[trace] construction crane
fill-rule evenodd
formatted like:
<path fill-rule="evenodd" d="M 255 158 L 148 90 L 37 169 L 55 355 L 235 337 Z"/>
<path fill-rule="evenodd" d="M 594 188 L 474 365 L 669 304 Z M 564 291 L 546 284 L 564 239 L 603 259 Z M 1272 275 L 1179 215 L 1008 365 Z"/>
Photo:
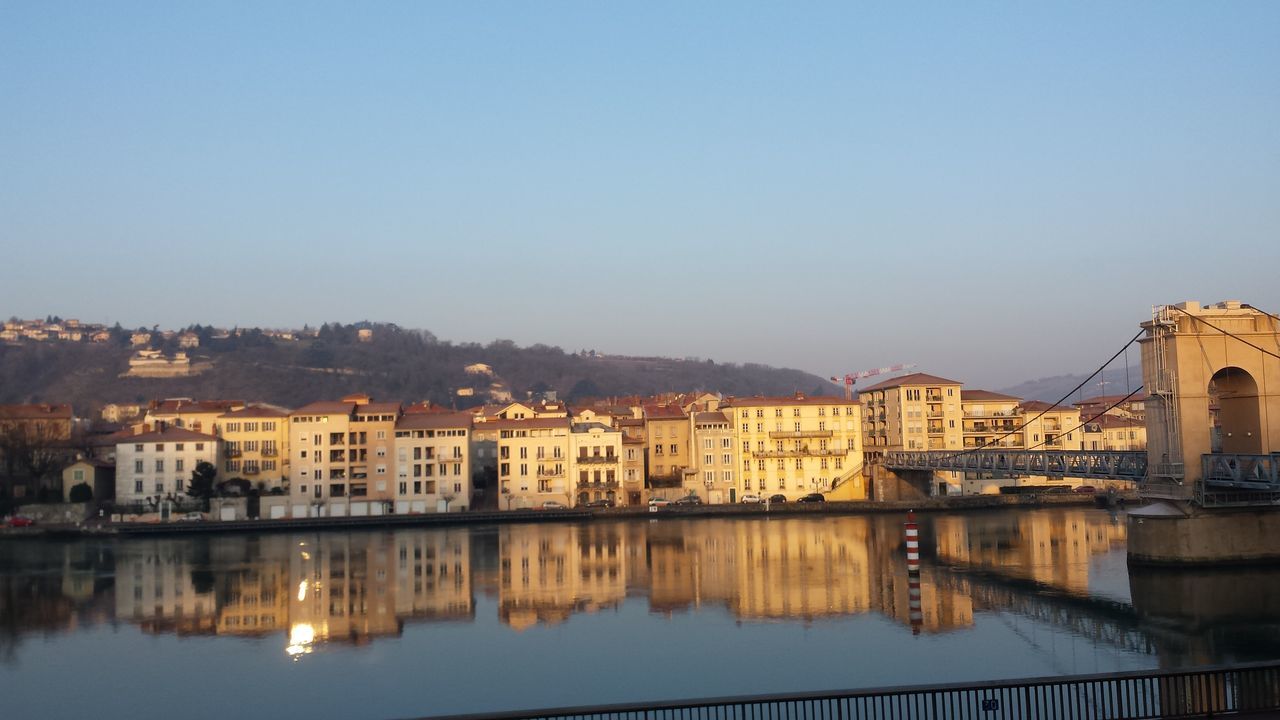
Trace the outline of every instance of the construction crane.
<path fill-rule="evenodd" d="M 851 400 L 854 386 L 857 380 L 889 373 L 915 368 L 917 364 L 900 364 L 890 366 L 860 371 L 844 375 L 843 382 L 845 389 L 846 400 Z M 839 384 L 842 381 L 836 377 L 830 377 L 831 382 Z"/>

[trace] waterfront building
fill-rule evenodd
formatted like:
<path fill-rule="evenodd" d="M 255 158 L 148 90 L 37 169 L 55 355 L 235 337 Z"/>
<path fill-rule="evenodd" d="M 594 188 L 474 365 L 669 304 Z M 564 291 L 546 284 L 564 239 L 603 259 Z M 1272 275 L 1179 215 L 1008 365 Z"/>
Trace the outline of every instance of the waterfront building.
<path fill-rule="evenodd" d="M 147 407 L 143 417 L 144 429 L 149 430 L 165 427 L 185 428 L 196 432 L 209 434 L 214 432 L 217 420 L 225 413 L 247 407 L 243 400 L 194 400 L 190 398 L 171 398 L 158 401 L 152 401 Z"/>
<path fill-rule="evenodd" d="M 399 403 L 373 402 L 368 395 L 354 394 L 337 401 L 314 402 L 290 413 L 290 465 L 293 476 L 290 485 L 294 516 L 383 514 L 393 498 L 390 469 L 395 438 L 395 425 L 400 413 Z"/>
<path fill-rule="evenodd" d="M 528 417 L 523 419 L 504 419 L 488 421 L 483 426 L 497 434 L 499 501 L 499 509 L 507 510 L 539 507 L 548 502 L 555 502 L 567 507 L 573 503 L 568 478 L 570 419 L 566 417 Z"/>
<path fill-rule="evenodd" d="M 243 477 L 263 491 L 283 490 L 287 485 L 289 478 L 289 414 L 286 410 L 264 405 L 250 405 L 219 415 L 213 422 L 214 431 L 222 441 L 222 466 L 218 469 L 224 478 Z"/>
<path fill-rule="evenodd" d="M 1077 408 L 1036 401 L 1025 401 L 1020 404 L 1019 408 L 1024 417 L 1025 428 L 1023 435 L 1026 450 L 1079 450 L 1084 449 L 1083 431 L 1080 420 L 1080 412 Z"/>
<path fill-rule="evenodd" d="M 1145 407 L 1147 395 L 1143 393 L 1130 397 L 1123 395 L 1104 395 L 1087 398 L 1073 405 L 1080 410 L 1082 418 L 1092 418 L 1101 414 L 1105 414 L 1141 420 L 1145 420 Z"/>
<path fill-rule="evenodd" d="M 961 390 L 963 424 L 963 445 L 964 449 L 995 448 L 1020 449 L 1024 447 L 1022 425 L 1023 419 L 1019 406 L 1022 400 L 1016 397 L 983 390 Z"/>
<path fill-rule="evenodd" d="M 77 485 L 85 484 L 92 490 L 94 501 L 114 498 L 116 465 L 114 461 L 94 458 L 81 458 L 62 469 L 63 501 L 71 502 L 70 490 Z"/>
<path fill-rule="evenodd" d="M 718 504 L 737 501 L 736 471 L 738 464 L 730 418 L 722 410 L 710 411 L 694 411 L 692 415 L 695 474 L 686 476 L 685 487 L 686 494 L 697 494 L 705 503 Z"/>
<path fill-rule="evenodd" d="M 648 484 L 652 495 L 673 497 L 682 494 L 686 471 L 691 465 L 690 443 L 691 439 L 691 429 L 688 414 L 677 405 L 647 405 L 642 409 L 645 422 L 648 461 L 647 474 Z"/>
<path fill-rule="evenodd" d="M 622 471 L 623 493 L 623 504 L 631 506 L 640 506 L 648 501 L 646 478 L 646 456 L 647 440 L 645 432 L 645 423 L 642 418 L 614 416 L 614 425 L 622 433 L 623 457 Z"/>
<path fill-rule="evenodd" d="M 116 439 L 116 477 L 115 498 L 119 505 L 156 505 L 163 499 L 183 499 L 193 473 L 199 463 L 208 462 L 218 468 L 219 452 L 219 441 L 216 436 L 178 427 L 168 427 Z M 217 481 L 227 479 L 220 473 Z"/>
<path fill-rule="evenodd" d="M 6 446 L 16 448 L 27 447 L 27 458 L 13 457 L 11 462 L 4 457 L 5 450 L 0 446 L 0 466 L 9 469 L 0 480 L 0 492 L 5 497 L 17 500 L 35 496 L 41 487 L 54 491 L 59 490 L 49 477 L 38 477 L 39 471 L 21 480 L 9 473 L 27 473 L 26 461 L 35 461 L 32 465 L 54 465 L 57 458 L 65 454 L 75 425 L 75 420 L 71 406 L 66 404 L 0 404 L 0 434 L 7 439 Z"/>
<path fill-rule="evenodd" d="M 472 483 L 469 447 L 472 419 L 468 413 L 440 412 L 406 412 L 395 423 L 395 510 L 397 514 L 411 513 L 461 511 L 471 506 Z"/>
<path fill-rule="evenodd" d="M 1141 419 L 1110 414 L 1102 414 L 1085 421 L 1083 431 L 1085 450 L 1114 451 L 1140 451 L 1146 449 L 1147 441 L 1146 421 Z"/>
<path fill-rule="evenodd" d="M 901 450 L 961 450 L 964 440 L 963 408 L 961 402 L 961 382 L 922 373 L 911 374 L 885 381 L 861 390 L 858 397 L 864 409 L 864 441 L 869 461 L 873 462 L 883 457 L 886 452 Z M 931 487 L 935 494 L 944 495 L 960 492 L 961 474 L 952 472 L 935 473 L 935 482 Z"/>
<path fill-rule="evenodd" d="M 574 506 L 581 506 L 591 502 L 607 502 L 611 506 L 619 504 L 620 481 L 622 476 L 623 433 L 607 422 L 608 418 L 588 410 L 575 417 L 569 436 L 569 457 L 568 474 L 574 489 Z"/>
<path fill-rule="evenodd" d="M 829 493 L 840 490 L 840 499 L 866 499 L 866 490 L 863 475 L 862 430 L 858 403 L 837 397 L 809 397 L 798 393 L 789 397 L 728 398 L 722 405 L 725 415 L 733 419 L 732 431 L 741 478 L 740 493 L 754 493 L 764 497 L 782 493 L 791 501 L 813 492 Z"/>

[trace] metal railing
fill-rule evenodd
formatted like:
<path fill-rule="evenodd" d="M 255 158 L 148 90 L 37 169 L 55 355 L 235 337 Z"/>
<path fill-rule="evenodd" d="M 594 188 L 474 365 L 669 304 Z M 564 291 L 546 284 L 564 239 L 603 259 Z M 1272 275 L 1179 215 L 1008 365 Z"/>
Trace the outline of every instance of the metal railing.
<path fill-rule="evenodd" d="M 1035 451 L 988 449 L 959 452 L 955 451 L 893 451 L 886 453 L 884 465 L 893 470 L 911 470 L 985 472 L 998 476 L 1017 475 L 1037 475 L 1142 481 L 1147 475 L 1147 452 L 1105 451 L 1067 451 L 1039 450 Z"/>
<path fill-rule="evenodd" d="M 1202 455 L 1202 478 L 1205 484 L 1249 490 L 1280 490 L 1280 457 L 1275 455 L 1253 454 L 1232 454 L 1214 453 Z"/>
<path fill-rule="evenodd" d="M 540 710 L 440 716 L 433 720 L 524 719 L 663 719 L 708 718 L 741 720 L 763 718 L 847 719 L 1004 720 L 1041 717 L 1053 720 L 1138 720 L 1150 718 L 1199 717 L 1280 709 L 1280 663 L 1271 662 L 1222 667 L 1039 678 L 1020 680 L 750 696 L 573 707 Z"/>

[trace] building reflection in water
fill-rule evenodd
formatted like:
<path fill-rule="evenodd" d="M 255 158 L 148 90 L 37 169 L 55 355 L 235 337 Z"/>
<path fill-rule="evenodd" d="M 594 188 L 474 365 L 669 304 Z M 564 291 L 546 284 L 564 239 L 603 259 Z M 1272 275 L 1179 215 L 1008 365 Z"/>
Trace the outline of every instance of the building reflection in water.
<path fill-rule="evenodd" d="M 874 612 L 914 632 L 943 633 L 973 627 L 976 612 L 1016 613 L 1140 653 L 1168 653 L 1172 663 L 1221 661 L 1235 647 L 1242 658 L 1256 655 L 1247 644 L 1262 631 L 1267 649 L 1280 644 L 1269 609 L 1280 605 L 1280 571 L 1253 569 L 1201 576 L 1180 571 L 1132 571 L 1133 604 L 1091 593 L 1091 568 L 1099 555 L 1123 552 L 1125 524 L 1097 510 L 1052 510 L 923 517 L 919 612 L 913 619 L 900 515 L 534 524 L 368 532 L 16 544 L 0 547 L 0 641 L 10 648 L 24 632 L 62 630 L 105 619 L 134 624 L 147 632 L 252 637 L 281 636 L 284 652 L 298 660 L 330 643 L 358 646 L 403 633 L 406 622 L 473 622 L 477 592 L 494 599 L 498 620 L 517 632 L 638 601 L 660 616 L 716 607 L 743 622 L 811 622 Z M 1264 629 L 1231 635 L 1230 627 Z"/>

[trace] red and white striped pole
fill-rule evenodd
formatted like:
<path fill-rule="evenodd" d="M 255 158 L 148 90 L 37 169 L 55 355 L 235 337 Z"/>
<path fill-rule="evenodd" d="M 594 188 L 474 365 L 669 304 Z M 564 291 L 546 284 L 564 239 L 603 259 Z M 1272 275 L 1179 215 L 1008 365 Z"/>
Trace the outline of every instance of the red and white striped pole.
<path fill-rule="evenodd" d="M 910 510 L 905 528 L 908 576 L 908 597 L 909 619 L 913 634 L 919 635 L 923 622 L 920 569 L 919 540 L 919 527 L 915 519 L 914 512 Z"/>
<path fill-rule="evenodd" d="M 913 511 L 909 511 L 905 528 L 906 549 L 907 557 L 907 567 L 909 572 L 918 572 L 920 568 L 919 539 L 919 528 Z"/>

